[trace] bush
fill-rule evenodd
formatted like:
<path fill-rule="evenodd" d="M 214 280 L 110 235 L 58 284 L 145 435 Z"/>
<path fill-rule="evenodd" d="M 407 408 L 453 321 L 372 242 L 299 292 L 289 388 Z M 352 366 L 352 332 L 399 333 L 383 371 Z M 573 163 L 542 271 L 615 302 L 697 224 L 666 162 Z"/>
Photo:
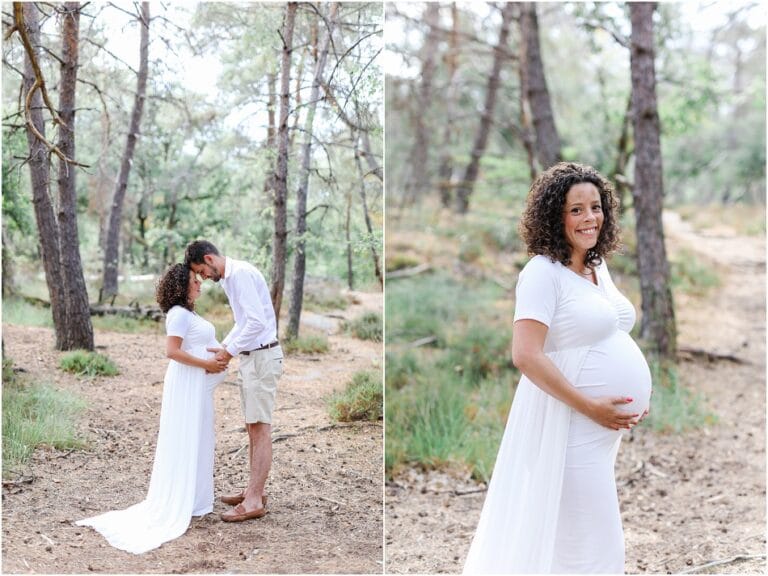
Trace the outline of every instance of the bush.
<path fill-rule="evenodd" d="M 381 314 L 374 312 L 367 312 L 362 315 L 350 321 L 345 321 L 342 325 L 342 329 L 353 334 L 357 338 L 363 340 L 371 340 L 377 342 L 381 342 L 383 338 L 383 323 Z"/>
<path fill-rule="evenodd" d="M 38 446 L 50 446 L 56 449 L 69 449 L 82 447 L 84 443 L 76 434 L 73 419 L 85 406 L 84 401 L 70 393 L 61 391 L 49 385 L 36 383 L 27 385 L 14 374 L 12 362 L 4 358 L 3 365 L 2 416 L 3 472 L 6 476 L 18 466 L 25 463 Z"/>
<path fill-rule="evenodd" d="M 501 371 L 512 367 L 510 351 L 511 334 L 506 330 L 484 324 L 482 325 L 471 325 L 466 331 L 454 333 L 448 339 L 448 353 L 441 363 L 461 375 L 464 381 L 473 384 L 489 376 L 498 375 Z"/>
<path fill-rule="evenodd" d="M 419 367 L 419 361 L 415 354 L 411 351 L 407 351 L 403 353 L 387 352 L 385 360 L 386 370 L 386 383 L 387 387 L 397 390 L 412 382 L 420 372 Z"/>
<path fill-rule="evenodd" d="M 671 262 L 671 283 L 673 291 L 680 291 L 686 293 L 698 295 L 704 295 L 711 288 L 716 287 L 720 284 L 720 280 L 716 273 L 712 272 L 711 268 L 705 265 L 691 252 L 683 249 Z"/>
<path fill-rule="evenodd" d="M 330 415 L 332 419 L 344 422 L 363 420 L 375 421 L 382 418 L 383 410 L 383 392 L 380 374 L 366 371 L 361 371 L 354 374 L 351 381 L 347 385 L 344 392 L 336 393 L 329 399 Z"/>
<path fill-rule="evenodd" d="M 654 385 L 650 411 L 646 421 L 654 430 L 666 433 L 679 433 L 686 430 L 696 429 L 708 424 L 714 424 L 717 420 L 717 416 L 705 408 L 702 396 L 680 385 L 677 374 L 677 368 L 673 365 L 663 365 L 658 362 L 651 361 L 651 371 Z"/>
<path fill-rule="evenodd" d="M 320 354 L 328 352 L 329 348 L 327 337 L 319 334 L 307 334 L 309 335 L 300 336 L 296 338 L 288 339 L 281 342 L 281 346 L 285 354 L 289 355 L 296 354 Z"/>
<path fill-rule="evenodd" d="M 79 375 L 92 377 L 97 376 L 113 376 L 119 374 L 117 366 L 106 356 L 98 353 L 81 350 L 77 350 L 66 354 L 60 359 L 60 368 L 65 371 Z"/>

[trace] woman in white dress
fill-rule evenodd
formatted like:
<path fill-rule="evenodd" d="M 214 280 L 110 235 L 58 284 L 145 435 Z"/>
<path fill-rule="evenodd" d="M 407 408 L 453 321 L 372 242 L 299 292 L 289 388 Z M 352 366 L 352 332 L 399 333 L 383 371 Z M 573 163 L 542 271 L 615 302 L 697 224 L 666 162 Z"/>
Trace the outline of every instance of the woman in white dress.
<path fill-rule="evenodd" d="M 561 162 L 541 174 L 533 184 L 521 222 L 521 232 L 532 258 L 518 277 L 512 347 L 514 363 L 523 374 L 518 385 L 475 536 L 464 567 L 465 574 L 538 573 L 624 573 L 624 540 L 613 469 L 622 434 L 647 415 L 651 392 L 651 375 L 644 357 L 629 333 L 635 321 L 635 308 L 614 286 L 604 258 L 618 247 L 617 204 L 611 184 L 591 167 Z"/>
<path fill-rule="evenodd" d="M 91 526 L 103 535 L 112 546 L 136 554 L 144 553 L 184 534 L 192 517 L 208 514 L 213 510 L 214 421 L 213 390 L 224 378 L 226 365 L 218 362 L 207 348 L 219 348 L 213 325 L 194 313 L 194 303 L 200 294 L 200 282 L 194 273 L 182 264 L 175 264 L 168 269 L 157 285 L 157 300 L 166 316 L 167 355 L 170 360 L 165 376 L 156 452 L 148 492 L 145 500 L 126 509 L 114 511 L 76 522 L 80 526 Z"/>

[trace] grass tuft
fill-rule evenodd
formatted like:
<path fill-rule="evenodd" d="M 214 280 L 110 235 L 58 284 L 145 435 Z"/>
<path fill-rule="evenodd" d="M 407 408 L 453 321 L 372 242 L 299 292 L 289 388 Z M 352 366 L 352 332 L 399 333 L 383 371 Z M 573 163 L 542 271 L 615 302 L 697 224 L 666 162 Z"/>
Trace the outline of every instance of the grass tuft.
<path fill-rule="evenodd" d="M 369 340 L 377 342 L 381 342 L 383 338 L 383 323 L 381 314 L 374 312 L 367 312 L 362 315 L 349 321 L 343 322 L 342 329 L 353 334 L 357 338 L 363 340 Z"/>
<path fill-rule="evenodd" d="M 664 433 L 678 433 L 716 423 L 717 416 L 705 408 L 703 396 L 682 386 L 679 382 L 676 367 L 672 365 L 663 365 L 659 362 L 651 361 L 650 365 L 654 384 L 650 412 L 646 420 L 653 430 Z"/>
<path fill-rule="evenodd" d="M 329 402 L 330 415 L 333 420 L 345 422 L 365 420 L 374 421 L 381 419 L 383 412 L 383 391 L 380 373 L 361 371 L 355 373 L 343 392 L 338 392 L 330 397 Z"/>
<path fill-rule="evenodd" d="M 84 446 L 83 440 L 75 433 L 74 417 L 85 408 L 85 402 L 69 392 L 64 392 L 46 384 L 36 383 L 26 384 L 14 374 L 11 360 L 3 359 L 2 421 L 2 457 L 3 473 L 6 478 L 27 461 L 37 447 L 46 446 L 61 450 L 80 448 Z"/>
<path fill-rule="evenodd" d="M 94 377 L 95 376 L 113 376 L 119 374 L 119 370 L 112 360 L 106 356 L 95 352 L 90 352 L 83 350 L 77 350 L 66 354 L 60 359 L 60 367 L 62 370 L 82 376 Z"/>
<path fill-rule="evenodd" d="M 306 334 L 306 335 L 291 339 L 281 340 L 281 346 L 285 354 L 289 355 L 298 354 L 321 354 L 329 351 L 329 344 L 326 336 L 319 334 Z"/>

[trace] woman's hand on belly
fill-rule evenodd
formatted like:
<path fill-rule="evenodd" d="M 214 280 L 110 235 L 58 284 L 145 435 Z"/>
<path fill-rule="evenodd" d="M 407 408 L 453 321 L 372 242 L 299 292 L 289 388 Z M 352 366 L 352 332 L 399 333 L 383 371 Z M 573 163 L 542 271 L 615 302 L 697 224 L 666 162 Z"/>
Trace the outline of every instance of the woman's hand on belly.
<path fill-rule="evenodd" d="M 632 399 L 624 396 L 598 396 L 600 397 L 590 398 L 585 413 L 586 416 L 603 426 L 614 430 L 618 430 L 624 428 L 629 429 L 637 423 L 640 414 L 623 412 L 620 407 L 632 402 Z"/>

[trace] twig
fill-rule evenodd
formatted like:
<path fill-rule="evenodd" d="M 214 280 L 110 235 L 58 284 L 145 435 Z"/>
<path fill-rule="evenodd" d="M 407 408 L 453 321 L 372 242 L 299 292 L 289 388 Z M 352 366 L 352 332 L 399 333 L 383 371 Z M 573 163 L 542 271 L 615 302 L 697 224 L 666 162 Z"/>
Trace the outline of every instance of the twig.
<path fill-rule="evenodd" d="M 11 487 L 20 485 L 25 484 L 31 484 L 35 479 L 31 477 L 29 478 L 24 478 L 20 480 L 8 481 L 2 481 L 2 487 Z"/>
<path fill-rule="evenodd" d="M 730 354 L 724 354 L 691 347 L 678 347 L 678 355 L 687 355 L 695 358 L 698 357 L 706 358 L 709 362 L 713 362 L 723 360 L 738 364 L 750 364 L 749 361 Z"/>
<path fill-rule="evenodd" d="M 325 501 L 330 502 L 339 506 L 347 506 L 345 503 L 341 502 L 322 496 L 318 496 L 319 499 Z"/>
<path fill-rule="evenodd" d="M 272 438 L 272 443 L 276 443 L 287 439 L 292 437 L 299 436 L 296 434 L 282 434 Z"/>
<path fill-rule="evenodd" d="M 432 335 L 417 340 L 410 343 L 407 345 L 411 348 L 414 348 L 433 343 L 437 341 L 438 339 L 436 336 Z"/>
<path fill-rule="evenodd" d="M 476 488 L 470 489 L 466 489 L 462 490 L 458 489 L 453 491 L 456 496 L 461 496 L 485 492 L 487 491 L 487 486 Z"/>
<path fill-rule="evenodd" d="M 401 278 L 405 278 L 414 276 L 425 272 L 431 269 L 431 265 L 427 263 L 423 263 L 413 267 L 407 268 L 394 271 L 387 274 L 386 277 L 387 280 Z"/>
<path fill-rule="evenodd" d="M 766 558 L 766 554 L 761 554 L 749 555 L 741 554 L 727 559 L 711 561 L 705 564 L 694 567 L 680 572 L 682 574 L 694 573 L 707 568 L 728 564 L 742 560 L 748 560 Z"/>

